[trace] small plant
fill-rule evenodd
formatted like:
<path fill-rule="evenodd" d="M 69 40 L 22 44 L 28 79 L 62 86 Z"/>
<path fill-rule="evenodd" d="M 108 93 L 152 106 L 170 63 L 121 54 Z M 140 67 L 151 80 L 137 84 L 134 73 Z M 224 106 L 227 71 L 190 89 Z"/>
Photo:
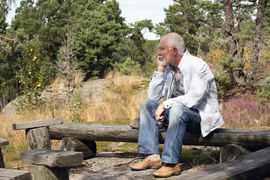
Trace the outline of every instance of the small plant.
<path fill-rule="evenodd" d="M 29 41 L 24 44 L 23 49 L 22 57 L 18 59 L 17 69 L 18 68 L 16 75 L 19 81 L 21 93 L 22 96 L 20 97 L 16 106 L 18 111 L 28 108 L 29 109 L 37 107 L 43 104 L 46 100 L 41 97 L 41 93 L 51 81 L 53 72 L 53 69 L 51 65 L 45 57 L 46 57 L 42 51 L 41 52 L 42 46 L 41 42 L 36 38 L 30 41 Z"/>
<path fill-rule="evenodd" d="M 222 109 L 221 113 L 223 118 L 225 122 L 225 127 L 230 128 L 250 128 L 255 129 L 253 128 L 269 127 L 270 123 L 270 115 L 269 111 L 270 107 L 270 103 L 262 104 L 258 101 L 258 96 L 246 93 L 237 98 L 232 98 L 222 104 Z"/>
<path fill-rule="evenodd" d="M 60 48 L 57 55 L 57 68 L 60 73 L 64 76 L 67 82 L 67 86 L 68 98 L 72 95 L 75 87 L 75 76 L 77 64 L 76 52 L 73 47 L 73 41 L 74 38 L 71 32 L 69 32 L 66 34 L 66 38 L 63 43 L 63 44 Z"/>
<path fill-rule="evenodd" d="M 73 122 L 82 123 L 85 121 L 82 117 L 81 115 L 84 108 L 84 105 L 82 101 L 82 97 L 80 92 L 79 91 L 77 92 L 73 95 L 69 104 L 69 110 L 71 114 L 70 116 L 70 120 Z"/>
<path fill-rule="evenodd" d="M 118 71 L 123 75 L 130 75 L 130 74 L 135 72 L 139 73 L 141 70 L 140 64 L 134 61 L 133 62 L 129 56 L 123 63 L 116 63 L 114 66 L 115 70 Z"/>
<path fill-rule="evenodd" d="M 257 95 L 261 97 L 261 103 L 269 103 L 270 101 L 270 73 L 267 74 L 269 74 L 265 81 L 261 92 L 257 93 L 259 94 Z"/>

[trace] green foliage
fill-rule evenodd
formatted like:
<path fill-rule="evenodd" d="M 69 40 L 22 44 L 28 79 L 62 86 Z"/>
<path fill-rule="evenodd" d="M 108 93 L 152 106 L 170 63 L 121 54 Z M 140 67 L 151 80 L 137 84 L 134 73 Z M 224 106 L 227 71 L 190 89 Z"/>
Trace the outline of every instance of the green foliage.
<path fill-rule="evenodd" d="M 234 68 L 235 66 L 234 60 L 232 56 L 230 55 L 225 55 L 219 59 L 221 60 L 219 61 L 221 65 L 223 70 L 226 70 Z"/>
<path fill-rule="evenodd" d="M 8 2 L 6 0 L 2 0 L 1 2 L 0 0 L 0 34 L 2 34 L 2 35 L 6 33 L 6 29 L 8 24 L 6 22 L 6 16 L 8 12 L 8 7 L 9 9 Z"/>
<path fill-rule="evenodd" d="M 71 113 L 70 118 L 70 119 L 72 122 L 83 123 L 85 121 L 81 116 L 82 112 L 84 108 L 84 105 L 82 101 L 82 97 L 80 92 L 76 92 L 73 96 L 70 103 L 69 104 L 69 109 Z"/>
<path fill-rule="evenodd" d="M 157 45 L 158 47 L 158 41 L 152 40 L 154 41 L 144 39 L 143 34 L 143 32 L 147 29 L 152 32 L 153 26 L 151 20 L 142 20 L 130 25 L 132 26 L 129 29 L 129 34 L 127 38 L 126 39 L 122 39 L 115 54 L 115 58 L 118 59 L 117 64 L 126 64 L 129 59 L 136 64 L 141 67 L 141 72 L 145 75 L 149 75 L 149 72 L 153 73 L 153 65 L 156 66 L 153 62 L 153 55 L 156 55 Z M 113 66 L 116 67 L 118 71 L 119 70 L 119 66 Z"/>
<path fill-rule="evenodd" d="M 222 99 L 224 99 L 226 97 L 227 93 L 230 89 L 230 79 L 228 74 L 226 73 L 214 73 L 216 83 L 218 92 L 218 97 Z"/>
<path fill-rule="evenodd" d="M 119 4 L 114 0 L 108 1 L 104 1 L 90 0 L 88 1 L 80 0 L 71 4 L 73 11 L 72 21 L 71 28 L 72 28 L 76 38 L 75 41 L 75 47 L 78 51 L 79 56 L 78 59 L 79 60 L 78 64 L 81 69 L 83 69 L 86 74 L 86 78 L 93 76 L 104 76 L 107 70 L 111 68 L 113 64 L 118 60 L 113 57 L 114 50 L 115 52 L 121 39 L 124 35 L 125 30 L 124 19 L 120 15 L 121 12 L 119 8 Z"/>
<path fill-rule="evenodd" d="M 267 76 L 265 81 L 261 92 L 258 92 L 258 94 L 261 98 L 261 103 L 269 103 L 270 101 L 270 73 L 268 73 L 268 76 Z"/>
<path fill-rule="evenodd" d="M 52 67 L 48 61 L 47 61 L 46 57 L 42 51 L 42 46 L 38 39 L 34 39 L 27 42 L 23 45 L 23 49 L 22 58 L 18 59 L 17 66 L 18 69 L 16 74 L 20 84 L 21 94 L 24 95 L 20 98 L 18 107 L 22 108 L 31 108 L 35 107 L 44 103 L 44 99 L 41 97 L 41 93 L 45 88 L 51 82 L 52 76 L 53 70 L 52 72 Z"/>
<path fill-rule="evenodd" d="M 140 64 L 134 61 L 133 62 L 129 56 L 124 63 L 117 63 L 114 65 L 114 69 L 118 71 L 123 75 L 130 75 L 132 73 L 137 72 L 137 73 L 141 72 L 141 69 Z"/>

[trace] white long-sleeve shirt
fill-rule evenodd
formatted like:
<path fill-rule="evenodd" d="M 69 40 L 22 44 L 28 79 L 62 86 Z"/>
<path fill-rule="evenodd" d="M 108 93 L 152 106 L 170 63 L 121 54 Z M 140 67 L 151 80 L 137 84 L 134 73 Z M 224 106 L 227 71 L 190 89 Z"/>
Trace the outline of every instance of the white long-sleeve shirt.
<path fill-rule="evenodd" d="M 198 109 L 201 117 L 201 131 L 203 137 L 207 136 L 210 132 L 223 125 L 224 122 L 220 113 L 218 104 L 217 91 L 215 82 L 214 77 L 208 65 L 201 59 L 197 57 L 193 56 L 186 50 L 178 66 L 182 75 L 183 79 L 184 88 L 185 94 L 172 98 L 172 93 L 174 81 L 174 71 L 172 66 L 167 66 L 164 72 L 155 71 L 151 79 L 148 91 L 148 95 L 149 99 L 158 100 L 165 97 L 166 99 L 163 103 L 166 109 L 170 108 L 176 104 L 182 104 L 189 108 L 193 107 L 194 108 Z"/>

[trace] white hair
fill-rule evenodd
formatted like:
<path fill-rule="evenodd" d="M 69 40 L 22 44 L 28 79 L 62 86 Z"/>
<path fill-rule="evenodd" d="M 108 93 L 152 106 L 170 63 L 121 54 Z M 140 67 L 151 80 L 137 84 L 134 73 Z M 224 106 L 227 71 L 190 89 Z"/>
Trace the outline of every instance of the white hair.
<path fill-rule="evenodd" d="M 178 52 L 179 55 L 183 55 L 184 53 L 185 48 L 184 47 L 184 41 L 181 35 L 180 35 L 176 33 L 170 33 L 167 40 L 168 46 L 169 49 L 176 48 Z"/>

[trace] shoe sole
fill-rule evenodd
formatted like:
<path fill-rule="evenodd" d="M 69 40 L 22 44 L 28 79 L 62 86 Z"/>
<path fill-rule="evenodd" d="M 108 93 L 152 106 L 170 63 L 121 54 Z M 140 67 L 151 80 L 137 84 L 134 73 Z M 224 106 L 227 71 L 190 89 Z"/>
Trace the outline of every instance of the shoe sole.
<path fill-rule="evenodd" d="M 150 169 L 158 169 L 162 166 L 149 166 L 149 167 L 142 169 L 134 169 L 130 167 L 131 170 L 136 171 L 140 171 Z"/>
<path fill-rule="evenodd" d="M 161 176 L 155 175 L 153 174 L 154 177 L 159 178 L 165 178 L 173 176 L 177 176 L 181 174 L 181 170 L 180 172 L 173 173 L 172 175 L 165 176 Z"/>

